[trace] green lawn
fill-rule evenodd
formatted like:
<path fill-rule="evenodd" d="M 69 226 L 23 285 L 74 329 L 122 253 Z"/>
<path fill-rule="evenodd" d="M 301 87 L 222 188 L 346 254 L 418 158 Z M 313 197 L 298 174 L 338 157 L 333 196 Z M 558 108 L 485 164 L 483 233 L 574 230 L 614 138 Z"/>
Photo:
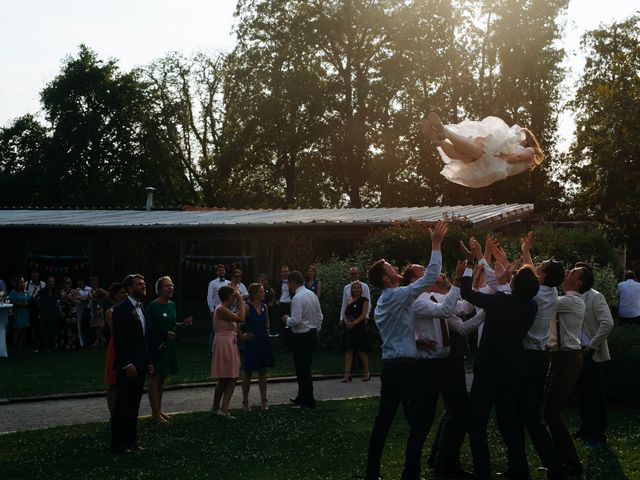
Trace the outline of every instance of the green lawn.
<path fill-rule="evenodd" d="M 0 359 L 0 398 L 9 398 L 55 394 L 100 391 L 105 388 L 102 382 L 105 362 L 105 347 L 88 347 L 79 352 L 67 353 L 34 353 L 30 350 L 19 356 L 15 355 Z M 179 374 L 168 377 L 167 384 L 201 382 L 210 381 L 210 359 L 207 354 L 207 344 L 180 343 L 178 347 Z M 342 351 L 320 349 L 315 353 L 313 369 L 314 374 L 342 373 L 344 369 L 344 355 Z M 277 341 L 274 345 L 275 367 L 270 372 L 270 377 L 294 375 L 292 353 Z M 380 363 L 380 354 L 371 354 L 371 371 L 379 371 Z"/>
<path fill-rule="evenodd" d="M 377 406 L 376 398 L 322 402 L 315 411 L 297 410 L 287 406 L 276 406 L 267 412 L 235 413 L 239 418 L 234 422 L 204 413 L 178 415 L 168 427 L 156 427 L 147 420 L 140 422 L 139 441 L 147 448 L 143 453 L 114 456 L 108 452 L 109 429 L 107 424 L 94 424 L 4 435 L 0 437 L 0 470 L 3 480 L 17 479 L 44 480 L 85 478 L 98 479 L 186 479 L 213 478 L 222 480 L 271 479 L 352 479 L 362 472 L 367 450 L 368 437 Z M 638 449 L 640 410 L 613 410 L 611 416 L 608 448 L 590 452 L 578 444 L 588 480 L 619 480 L 640 478 L 640 453 Z M 383 472 L 387 479 L 399 479 L 407 428 L 400 412 L 389 437 L 383 460 Z M 505 469 L 505 451 L 492 424 L 490 441 L 495 472 Z M 529 446 L 529 455 L 533 479 L 546 478 L 535 470 L 539 460 Z M 470 465 L 469 449 L 466 445 L 463 451 L 463 464 Z M 569 411 L 569 418 L 572 428 L 576 427 L 575 411 Z"/>

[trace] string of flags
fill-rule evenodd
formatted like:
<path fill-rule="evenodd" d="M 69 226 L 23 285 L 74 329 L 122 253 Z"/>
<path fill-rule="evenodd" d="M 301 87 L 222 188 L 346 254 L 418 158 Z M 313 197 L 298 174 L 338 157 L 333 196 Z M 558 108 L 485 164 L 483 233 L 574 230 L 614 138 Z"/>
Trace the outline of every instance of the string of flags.
<path fill-rule="evenodd" d="M 214 272 L 217 263 L 208 263 L 200 262 L 189 259 L 184 259 L 184 265 L 189 268 L 199 271 Z"/>
<path fill-rule="evenodd" d="M 53 273 L 60 274 L 85 270 L 89 268 L 89 261 L 84 261 L 80 262 L 69 265 L 62 266 L 52 265 L 38 261 L 29 261 L 29 267 L 37 270 L 41 272 Z"/>

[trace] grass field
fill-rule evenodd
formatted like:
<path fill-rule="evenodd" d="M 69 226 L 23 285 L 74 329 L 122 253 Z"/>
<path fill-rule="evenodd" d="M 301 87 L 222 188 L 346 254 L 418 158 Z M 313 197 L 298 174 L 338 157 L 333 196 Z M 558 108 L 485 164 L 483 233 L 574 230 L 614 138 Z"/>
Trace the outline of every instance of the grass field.
<path fill-rule="evenodd" d="M 14 355 L 0 359 L 0 398 L 9 398 L 55 394 L 100 391 L 105 388 L 102 382 L 105 364 L 105 347 L 88 347 L 78 352 L 68 353 L 35 353 L 28 349 L 22 356 Z M 178 345 L 178 357 L 179 373 L 168 377 L 167 384 L 205 382 L 210 380 L 210 359 L 207 354 L 207 344 L 184 343 Z M 342 351 L 318 349 L 314 357 L 313 374 L 343 373 L 344 369 L 344 355 Z M 292 355 L 288 349 L 278 342 L 274 342 L 275 367 L 269 373 L 270 377 L 294 375 L 294 371 Z M 372 371 L 379 371 L 380 355 L 378 353 L 370 355 Z"/>
<path fill-rule="evenodd" d="M 115 456 L 108 452 L 109 429 L 107 424 L 95 424 L 10 434 L 0 436 L 0 471 L 3 480 L 24 479 L 36 480 L 77 479 L 188 479 L 213 478 L 221 480 L 272 479 L 298 479 L 319 480 L 359 478 L 363 470 L 370 430 L 377 406 L 376 398 L 355 400 L 322 402 L 316 410 L 297 410 L 287 406 L 276 406 L 266 412 L 236 413 L 239 419 L 232 421 L 204 413 L 177 415 L 168 427 L 157 427 L 147 420 L 140 422 L 139 439 L 146 450 L 140 453 Z M 578 448 L 585 467 L 587 480 L 620 480 L 640 478 L 640 462 L 639 439 L 640 410 L 611 411 L 608 447 L 590 452 L 579 443 Z M 400 412 L 389 437 L 383 460 L 383 473 L 388 480 L 400 477 L 407 428 Z M 505 451 L 492 424 L 490 441 L 494 471 L 505 470 Z M 534 470 L 538 463 L 537 457 L 529 445 L 529 459 L 534 480 L 547 478 Z M 463 451 L 463 463 L 470 466 L 470 454 L 466 444 Z M 572 429 L 576 427 L 575 411 L 568 411 Z M 425 452 L 427 452 L 433 435 L 429 436 Z M 425 479 L 433 478 L 425 470 Z"/>

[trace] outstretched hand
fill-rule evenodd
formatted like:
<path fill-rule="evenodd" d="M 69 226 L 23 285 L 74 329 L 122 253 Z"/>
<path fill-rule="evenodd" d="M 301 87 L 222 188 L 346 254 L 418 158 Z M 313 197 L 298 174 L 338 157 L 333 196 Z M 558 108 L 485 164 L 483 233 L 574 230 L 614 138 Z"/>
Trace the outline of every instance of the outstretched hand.
<path fill-rule="evenodd" d="M 495 267 L 496 273 L 496 278 L 500 284 L 505 284 L 510 283 L 513 273 L 517 270 L 523 258 L 518 258 L 506 266 L 500 263 L 496 263 Z"/>
<path fill-rule="evenodd" d="M 465 257 L 466 261 L 471 262 L 473 261 L 473 254 L 470 249 L 466 246 L 463 240 L 460 240 L 459 244 L 459 248 L 462 253 Z"/>
<path fill-rule="evenodd" d="M 469 241 L 469 245 L 472 253 L 477 260 L 483 259 L 483 255 L 482 248 L 479 242 L 473 237 L 471 237 Z"/>
<path fill-rule="evenodd" d="M 432 250 L 440 250 L 441 245 L 444 238 L 448 230 L 448 224 L 444 221 L 438 221 L 433 229 L 429 228 L 428 230 L 431 238 L 432 244 Z"/>

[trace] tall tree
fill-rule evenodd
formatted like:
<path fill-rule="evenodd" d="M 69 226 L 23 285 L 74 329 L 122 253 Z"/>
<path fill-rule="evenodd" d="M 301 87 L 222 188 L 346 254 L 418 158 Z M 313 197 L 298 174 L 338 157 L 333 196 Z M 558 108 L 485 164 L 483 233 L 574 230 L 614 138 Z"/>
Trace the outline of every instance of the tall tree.
<path fill-rule="evenodd" d="M 131 206 L 142 205 L 145 197 L 144 187 L 151 185 L 161 189 L 160 202 L 166 205 L 179 204 L 194 198 L 193 191 L 181 169 L 174 164 L 163 146 L 164 139 L 151 113 L 145 84 L 141 80 L 139 71 L 121 72 L 115 60 L 103 61 L 87 47 L 81 44 L 77 57 L 67 57 L 60 73 L 41 92 L 42 106 L 51 125 L 51 148 L 48 153 L 49 173 L 55 180 L 56 189 L 48 199 L 48 205 L 101 206 Z"/>
<path fill-rule="evenodd" d="M 26 115 L 16 119 L 8 126 L 0 129 L 0 204 L 13 207 L 26 206 L 40 206 L 51 194 L 51 190 L 55 188 L 55 178 L 48 175 L 49 164 L 46 159 L 50 144 L 46 127 L 39 122 L 33 115 Z"/>
<path fill-rule="evenodd" d="M 621 243 L 637 244 L 640 239 L 640 207 L 637 200 L 640 194 L 640 91 L 640 16 L 635 15 L 621 22 L 602 26 L 585 34 L 581 42 L 586 54 L 586 63 L 573 104 L 576 114 L 575 141 L 570 150 L 568 180 L 575 185 L 572 207 L 577 215 L 587 218 L 594 218 L 608 225 L 608 230 L 613 239 Z M 632 255 L 638 256 L 638 249 Z"/>
<path fill-rule="evenodd" d="M 217 195 L 220 183 L 218 174 L 221 155 L 225 143 L 222 132 L 225 119 L 223 97 L 224 55 L 200 52 L 188 57 L 174 52 L 156 60 L 143 69 L 143 79 L 148 85 L 148 97 L 151 101 L 150 106 L 158 128 L 163 134 L 168 153 L 186 172 L 189 182 L 200 194 L 204 202 L 213 204 L 217 203 Z"/>

